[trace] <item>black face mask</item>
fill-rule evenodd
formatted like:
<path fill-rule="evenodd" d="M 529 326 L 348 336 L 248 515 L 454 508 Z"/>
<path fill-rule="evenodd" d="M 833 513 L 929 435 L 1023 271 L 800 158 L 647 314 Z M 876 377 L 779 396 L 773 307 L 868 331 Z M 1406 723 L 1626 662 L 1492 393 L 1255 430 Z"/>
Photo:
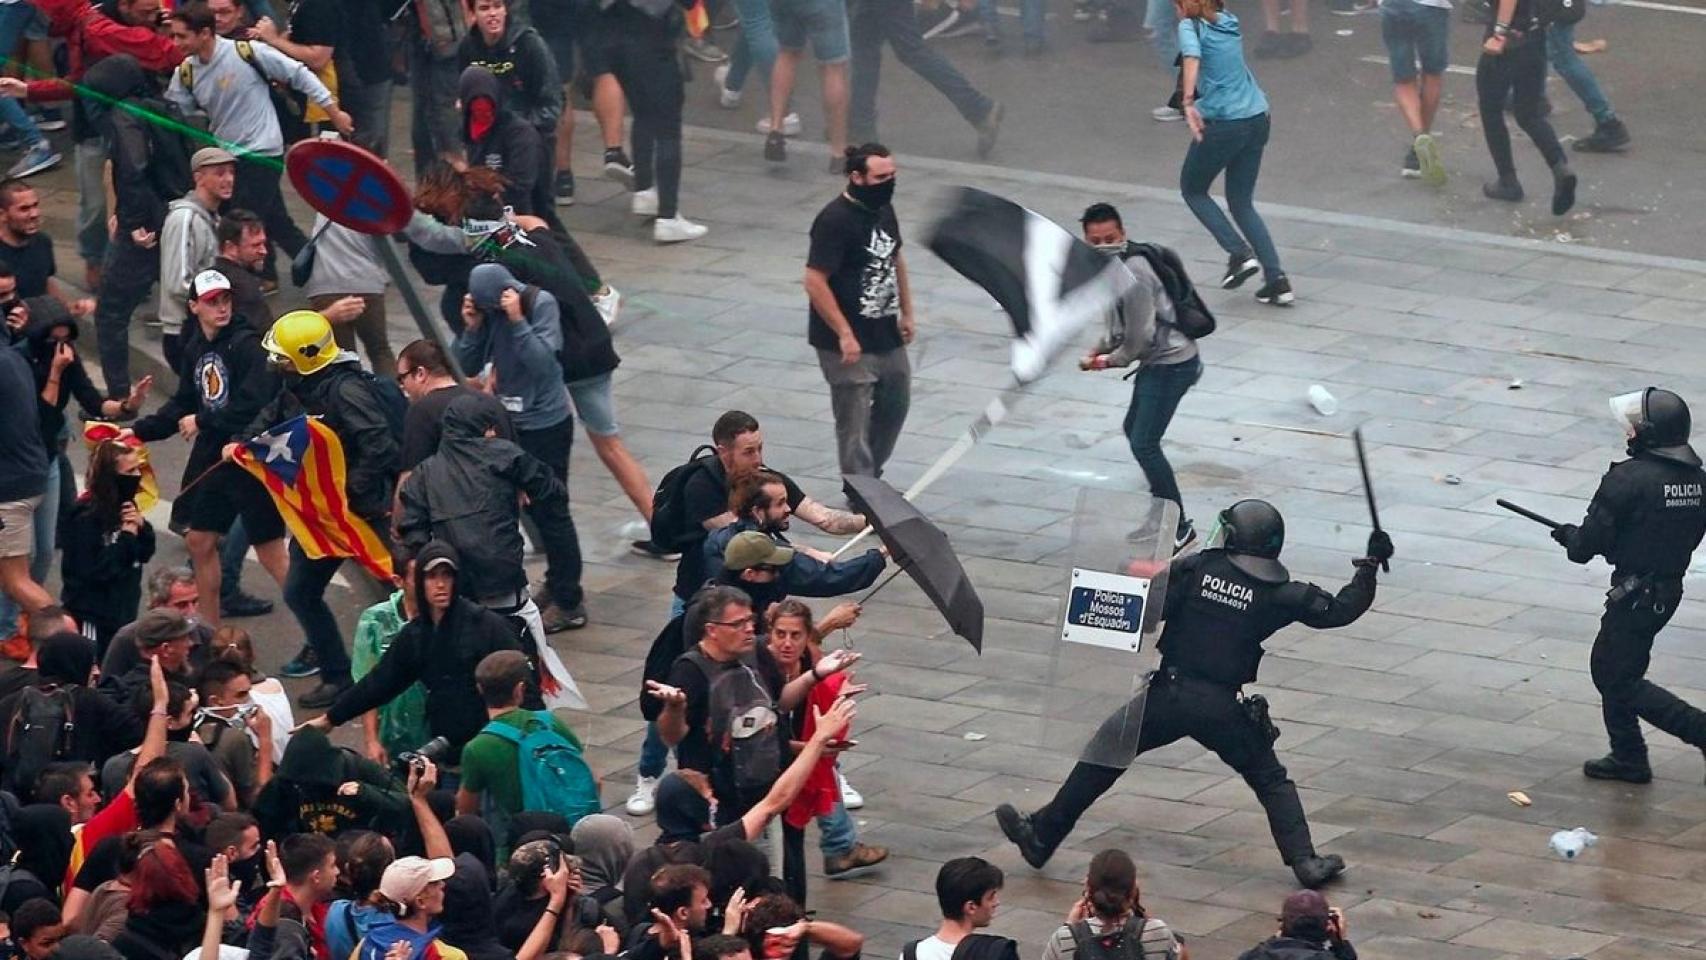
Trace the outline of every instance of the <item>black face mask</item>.
<path fill-rule="evenodd" d="M 229 863 L 229 878 L 234 881 L 242 881 L 242 889 L 246 891 L 264 889 L 266 881 L 264 857 L 261 853 L 245 859 L 234 860 Z"/>
<path fill-rule="evenodd" d="M 890 204 L 895 190 L 897 178 L 892 177 L 888 180 L 880 183 L 862 185 L 849 182 L 847 190 L 849 196 L 859 204 L 873 211 L 882 209 Z"/>
<path fill-rule="evenodd" d="M 119 474 L 115 476 L 115 486 L 121 503 L 125 502 L 134 501 L 141 487 L 142 479 L 141 475 Z"/>

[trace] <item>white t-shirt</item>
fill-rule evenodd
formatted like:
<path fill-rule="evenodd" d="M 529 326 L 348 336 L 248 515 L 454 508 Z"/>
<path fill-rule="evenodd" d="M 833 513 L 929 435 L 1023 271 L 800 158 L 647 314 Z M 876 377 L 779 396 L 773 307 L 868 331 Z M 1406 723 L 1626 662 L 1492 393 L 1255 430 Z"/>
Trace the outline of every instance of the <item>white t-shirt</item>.
<path fill-rule="evenodd" d="M 933 935 L 918 942 L 915 948 L 916 960 L 951 960 L 957 945 L 947 943 L 937 936 Z"/>

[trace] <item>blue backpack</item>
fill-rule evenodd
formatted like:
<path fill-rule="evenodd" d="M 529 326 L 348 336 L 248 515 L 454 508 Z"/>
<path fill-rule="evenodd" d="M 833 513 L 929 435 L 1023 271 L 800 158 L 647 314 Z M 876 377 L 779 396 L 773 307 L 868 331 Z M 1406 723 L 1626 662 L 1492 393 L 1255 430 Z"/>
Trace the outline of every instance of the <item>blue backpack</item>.
<path fill-rule="evenodd" d="M 535 712 L 526 732 L 495 720 L 489 722 L 481 731 L 516 744 L 523 805 L 524 810 L 554 812 L 566 818 L 571 825 L 583 817 L 603 811 L 597 781 L 578 748 L 556 731 L 549 712 Z"/>

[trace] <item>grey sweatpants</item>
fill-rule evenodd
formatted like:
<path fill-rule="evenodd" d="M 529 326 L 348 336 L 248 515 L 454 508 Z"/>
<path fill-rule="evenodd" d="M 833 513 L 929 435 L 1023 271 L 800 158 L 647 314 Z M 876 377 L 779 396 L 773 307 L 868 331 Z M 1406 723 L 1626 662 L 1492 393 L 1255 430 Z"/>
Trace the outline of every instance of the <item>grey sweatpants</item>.
<path fill-rule="evenodd" d="M 853 365 L 843 365 L 838 351 L 817 350 L 820 366 L 830 389 L 841 473 L 851 475 L 879 476 L 898 440 L 910 407 L 910 364 L 906 349 L 902 347 L 879 354 L 865 353 Z"/>

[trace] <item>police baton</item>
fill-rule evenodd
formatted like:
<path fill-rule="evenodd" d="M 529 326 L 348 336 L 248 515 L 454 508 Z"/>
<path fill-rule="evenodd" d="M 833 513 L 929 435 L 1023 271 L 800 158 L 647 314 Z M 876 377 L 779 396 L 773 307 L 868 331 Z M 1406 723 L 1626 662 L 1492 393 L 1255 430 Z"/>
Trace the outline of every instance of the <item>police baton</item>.
<path fill-rule="evenodd" d="M 1562 526 L 1562 524 L 1547 517 L 1501 498 L 1496 500 L 1497 505 L 1527 519 L 1544 525 L 1555 530 Z"/>
<path fill-rule="evenodd" d="M 1362 483 L 1371 517 L 1373 532 L 1382 532 L 1370 478 L 1360 427 L 1354 429 L 1352 435 L 1355 446 L 1355 450 L 1360 470 Z M 1390 572 L 1389 560 L 1381 560 L 1382 572 Z"/>

